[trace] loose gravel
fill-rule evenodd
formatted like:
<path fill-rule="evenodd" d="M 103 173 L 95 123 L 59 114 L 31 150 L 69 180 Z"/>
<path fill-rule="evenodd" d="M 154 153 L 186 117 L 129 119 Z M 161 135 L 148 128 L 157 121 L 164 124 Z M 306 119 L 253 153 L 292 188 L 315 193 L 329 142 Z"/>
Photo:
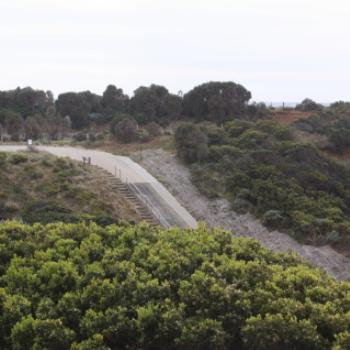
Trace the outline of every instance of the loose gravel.
<path fill-rule="evenodd" d="M 296 253 L 316 267 L 322 268 L 331 275 L 340 280 L 350 280 L 350 259 L 337 252 L 329 246 L 316 247 L 308 245 L 304 245 L 297 242 L 287 234 L 275 231 L 270 231 L 262 225 L 260 221 L 255 218 L 250 214 L 240 215 L 231 210 L 229 202 L 224 199 L 209 199 L 200 193 L 196 187 L 192 184 L 190 172 L 188 168 L 180 163 L 174 154 L 169 153 L 160 149 L 155 150 L 144 150 L 142 153 L 142 160 L 140 161 L 139 154 L 135 154 L 133 158 L 137 161 L 162 183 L 176 198 L 197 220 L 206 222 L 209 227 L 221 227 L 227 230 L 232 230 L 234 235 L 251 237 L 257 240 L 266 247 L 277 252 L 292 252 Z"/>

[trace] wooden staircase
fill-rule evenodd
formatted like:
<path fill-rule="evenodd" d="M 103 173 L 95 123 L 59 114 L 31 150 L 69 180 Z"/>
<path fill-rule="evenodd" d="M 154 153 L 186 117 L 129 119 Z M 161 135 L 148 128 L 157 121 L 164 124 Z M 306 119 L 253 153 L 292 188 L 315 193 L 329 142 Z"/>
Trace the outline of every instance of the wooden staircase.
<path fill-rule="evenodd" d="M 105 179 L 107 183 L 107 189 L 118 192 L 122 198 L 126 199 L 134 209 L 140 217 L 142 221 L 149 223 L 151 225 L 160 225 L 159 221 L 156 219 L 152 213 L 147 207 L 130 189 L 128 185 L 124 183 L 118 178 L 114 176 L 102 168 L 98 166 L 94 165 L 94 167 L 98 169 L 101 174 L 100 177 Z"/>

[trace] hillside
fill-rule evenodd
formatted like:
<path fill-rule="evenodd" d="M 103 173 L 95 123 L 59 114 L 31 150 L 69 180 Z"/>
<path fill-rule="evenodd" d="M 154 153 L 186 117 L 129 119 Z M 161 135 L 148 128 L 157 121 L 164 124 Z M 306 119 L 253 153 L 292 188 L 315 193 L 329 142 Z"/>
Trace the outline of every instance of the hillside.
<path fill-rule="evenodd" d="M 0 219 L 22 219 L 28 223 L 59 221 L 74 222 L 82 220 L 96 220 L 102 223 L 110 223 L 120 219 L 139 221 L 139 216 L 131 206 L 116 192 L 110 191 L 107 186 L 106 175 L 97 168 L 85 166 L 77 162 L 40 153 L 16 153 L 12 154 L 0 153 Z"/>
<path fill-rule="evenodd" d="M 214 198 L 210 198 L 199 191 L 197 186 L 193 183 L 190 168 L 181 162 L 175 154 L 160 150 L 150 150 L 144 151 L 144 156 L 141 164 L 164 184 L 185 208 L 199 221 L 203 221 L 211 228 L 219 227 L 232 232 L 235 236 L 248 237 L 256 239 L 265 247 L 275 252 L 292 252 L 297 254 L 314 266 L 322 269 L 338 280 L 350 280 L 350 257 L 349 259 L 329 245 L 315 246 L 296 241 L 289 235 L 277 230 L 272 230 L 268 228 L 258 219 L 252 213 L 238 213 L 232 210 L 232 206 L 228 200 L 222 197 Z"/>
<path fill-rule="evenodd" d="M 210 198 L 227 198 L 235 211 L 242 213 L 251 212 L 261 219 L 267 227 L 287 232 L 299 241 L 315 245 L 330 243 L 342 250 L 345 254 L 349 254 L 350 230 L 350 169 L 326 157 L 318 149 L 307 143 L 301 143 L 294 136 L 290 128 L 272 121 L 249 122 L 245 121 L 227 122 L 223 129 L 210 124 L 184 124 L 176 133 L 178 156 L 191 166 L 193 179 L 200 190 Z"/>
<path fill-rule="evenodd" d="M 347 350 L 350 338 L 350 284 L 336 282 L 319 271 L 303 264 L 295 256 L 273 253 L 263 248 L 255 241 L 245 238 L 233 239 L 231 233 L 220 230 L 209 230 L 204 227 L 191 230 L 153 228 L 144 224 L 137 226 L 114 225 L 102 228 L 94 224 L 58 224 L 28 226 L 13 222 L 0 223 L 1 262 L 0 275 L 0 349 L 57 349 L 64 350 L 171 349 L 264 350 L 270 349 Z"/>
<path fill-rule="evenodd" d="M 300 119 L 294 122 L 293 126 L 299 131 L 303 133 L 304 137 L 308 137 L 311 139 L 316 140 L 315 144 L 319 146 L 320 148 L 328 151 L 334 156 L 341 158 L 343 154 L 348 152 L 350 147 L 350 103 L 344 102 L 338 102 L 333 104 L 329 107 L 317 112 L 313 112 L 309 118 L 305 119 Z"/>

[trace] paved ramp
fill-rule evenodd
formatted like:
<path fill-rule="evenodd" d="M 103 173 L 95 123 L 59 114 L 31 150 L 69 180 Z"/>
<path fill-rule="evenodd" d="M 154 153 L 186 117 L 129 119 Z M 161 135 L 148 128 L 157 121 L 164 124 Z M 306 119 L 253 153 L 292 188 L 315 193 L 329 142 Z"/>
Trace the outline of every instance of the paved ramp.
<path fill-rule="evenodd" d="M 38 146 L 37 150 L 47 152 L 59 157 L 68 157 L 74 160 L 82 161 L 83 157 L 91 157 L 91 164 L 96 165 L 104 169 L 110 173 L 120 178 L 123 182 L 127 183 L 131 191 L 146 205 L 147 205 L 154 215 L 164 227 L 169 227 L 176 226 L 184 228 L 189 227 L 194 228 L 197 224 L 195 219 L 179 203 L 166 189 L 163 185 L 143 168 L 128 157 L 114 155 L 107 152 L 70 147 Z M 5 145 L 0 147 L 0 151 L 8 152 L 25 150 L 26 146 L 19 146 Z"/>

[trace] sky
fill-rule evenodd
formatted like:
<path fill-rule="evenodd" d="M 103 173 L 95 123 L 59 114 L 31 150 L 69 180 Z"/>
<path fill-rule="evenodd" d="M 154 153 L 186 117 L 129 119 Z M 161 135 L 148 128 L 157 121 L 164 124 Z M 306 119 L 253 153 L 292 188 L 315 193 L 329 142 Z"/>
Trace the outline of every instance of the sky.
<path fill-rule="evenodd" d="M 312 98 L 319 102 L 329 102 L 339 100 L 350 100 L 350 2 L 346 0 L 213 0 L 152 0 L 0 0 L 0 90 L 29 86 L 54 92 L 55 96 L 61 92 L 89 90 L 101 94 L 108 84 L 114 84 L 130 94 L 139 86 L 147 86 L 153 83 L 166 86 L 173 93 L 186 92 L 195 86 L 208 81 L 233 81 L 244 85 L 252 94 L 254 101 L 276 102 L 280 101 L 297 102 L 306 97 Z"/>

